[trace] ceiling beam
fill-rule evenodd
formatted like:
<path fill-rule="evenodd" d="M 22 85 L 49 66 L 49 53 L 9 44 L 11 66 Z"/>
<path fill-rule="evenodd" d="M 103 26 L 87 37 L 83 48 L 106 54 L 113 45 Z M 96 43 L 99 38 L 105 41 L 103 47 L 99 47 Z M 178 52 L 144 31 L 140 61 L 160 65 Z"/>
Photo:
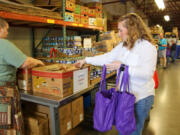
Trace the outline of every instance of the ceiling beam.
<path fill-rule="evenodd" d="M 115 1 L 107 2 L 103 2 L 102 5 L 107 5 L 111 4 L 120 3 L 123 1 L 121 0 L 117 0 Z"/>

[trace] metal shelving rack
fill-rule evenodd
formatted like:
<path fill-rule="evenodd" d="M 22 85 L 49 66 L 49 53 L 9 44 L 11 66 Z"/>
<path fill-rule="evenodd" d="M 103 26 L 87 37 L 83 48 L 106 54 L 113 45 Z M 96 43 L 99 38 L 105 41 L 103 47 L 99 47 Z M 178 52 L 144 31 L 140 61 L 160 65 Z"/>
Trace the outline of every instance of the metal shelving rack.
<path fill-rule="evenodd" d="M 37 16 L 24 14 L 20 14 L 11 12 L 4 11 L 0 11 L 0 17 L 10 20 L 14 20 L 21 21 L 36 23 L 49 24 L 49 25 L 51 28 L 44 36 L 43 38 L 45 38 L 49 33 L 52 29 L 54 25 L 62 27 L 63 34 L 64 40 L 64 49 L 66 46 L 66 31 L 67 27 L 70 27 L 77 28 L 77 32 L 79 28 L 84 29 L 85 29 L 96 32 L 94 33 L 96 34 L 100 32 L 98 31 L 103 31 L 103 27 L 90 26 L 82 24 L 72 23 L 74 22 L 68 22 L 64 21 L 65 15 L 65 0 L 63 0 L 63 10 L 62 8 L 63 14 L 63 18 L 62 20 L 58 19 L 54 19 L 50 18 Z M 51 128 L 51 135 L 60 135 L 60 129 L 59 114 L 58 109 L 61 105 L 74 99 L 75 98 L 80 96 L 85 93 L 90 91 L 94 88 L 98 86 L 96 85 L 100 82 L 96 82 L 98 83 L 92 85 L 88 88 L 72 95 L 63 99 L 51 98 L 44 97 L 26 93 L 22 92 L 21 93 L 21 100 L 29 102 L 47 106 L 50 110 Z M 33 51 L 41 44 L 43 39 L 40 41 L 38 45 L 35 45 L 34 29 L 32 26 L 32 47 Z M 115 74 L 111 74 L 106 77 L 108 78 L 114 75 Z"/>

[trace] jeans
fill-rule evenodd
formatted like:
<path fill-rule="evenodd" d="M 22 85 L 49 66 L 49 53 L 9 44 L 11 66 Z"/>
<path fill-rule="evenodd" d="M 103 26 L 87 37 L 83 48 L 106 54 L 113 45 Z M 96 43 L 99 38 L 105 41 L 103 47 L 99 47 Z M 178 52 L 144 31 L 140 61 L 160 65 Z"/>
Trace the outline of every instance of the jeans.
<path fill-rule="evenodd" d="M 175 60 L 176 54 L 176 50 L 172 50 L 174 51 L 171 51 L 171 56 L 173 63 Z"/>
<path fill-rule="evenodd" d="M 130 135 L 140 135 L 142 134 L 143 126 L 144 128 L 144 123 L 149 114 L 151 108 L 154 102 L 154 96 L 150 96 L 148 97 L 143 99 L 139 101 L 135 104 L 135 109 L 136 125 L 136 130 Z M 118 134 L 121 135 L 121 133 Z"/>

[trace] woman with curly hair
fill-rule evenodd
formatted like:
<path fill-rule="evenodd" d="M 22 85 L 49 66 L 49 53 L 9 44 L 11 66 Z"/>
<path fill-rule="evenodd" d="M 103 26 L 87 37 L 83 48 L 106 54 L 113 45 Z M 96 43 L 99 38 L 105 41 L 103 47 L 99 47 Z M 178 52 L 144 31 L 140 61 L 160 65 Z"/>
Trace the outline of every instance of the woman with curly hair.
<path fill-rule="evenodd" d="M 135 95 L 136 99 L 135 107 L 136 125 L 136 130 L 130 135 L 141 135 L 144 125 L 145 119 L 147 118 L 154 100 L 155 93 L 154 88 L 155 84 L 153 79 L 153 75 L 156 68 L 157 52 L 156 48 L 153 44 L 154 42 L 148 29 L 148 28 L 143 21 L 137 14 L 133 13 L 128 14 L 123 16 L 118 20 L 118 27 L 119 35 L 123 41 L 117 45 L 112 51 L 102 55 L 93 57 L 88 57 L 83 60 L 78 61 L 78 62 L 74 64 L 78 67 L 80 67 L 86 63 L 96 65 L 102 66 L 102 65 L 106 64 L 107 70 L 116 70 L 120 68 L 121 64 L 129 65 L 130 87 L 130 91 Z"/>

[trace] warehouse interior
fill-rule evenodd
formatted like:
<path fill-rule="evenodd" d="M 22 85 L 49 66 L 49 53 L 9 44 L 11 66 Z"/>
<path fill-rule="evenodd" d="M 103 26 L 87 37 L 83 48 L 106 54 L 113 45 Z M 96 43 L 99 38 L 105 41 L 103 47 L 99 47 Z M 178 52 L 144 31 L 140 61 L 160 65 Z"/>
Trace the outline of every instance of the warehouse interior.
<path fill-rule="evenodd" d="M 105 132 L 101 132 L 93 128 L 93 117 L 96 93 L 99 91 L 103 70 L 102 66 L 88 65 L 78 69 L 74 67 L 75 63 L 83 59 L 100 55 L 110 52 L 119 45 L 119 43 L 123 42 L 118 33 L 118 18 L 129 13 L 136 13 L 142 18 L 150 31 L 157 49 L 158 47 L 161 33 L 163 33 L 171 50 L 172 40 L 176 44 L 175 61 L 169 57 L 170 60 L 164 69 L 161 64 L 161 60 L 157 58 L 157 62 L 156 69 L 158 77 L 159 86 L 155 91 L 154 101 L 147 119 L 145 121 L 143 131 L 141 135 L 180 135 L 180 119 L 179 115 L 180 111 L 179 107 L 180 103 L 179 99 L 180 95 L 179 76 L 180 63 L 179 59 L 180 47 L 180 13 L 180 0 L 0 0 L 0 17 L 8 22 L 9 26 L 7 40 L 11 42 L 27 56 L 35 58 L 42 61 L 47 66 L 28 69 L 17 69 L 17 76 L 16 80 L 21 98 L 22 111 L 24 119 L 24 125 L 25 135 L 120 135 L 113 124 L 112 130 Z M 106 74 L 106 89 L 115 88 L 117 71 L 111 71 Z M 159 7 L 158 2 L 164 2 L 163 7 Z M 9 135 L 18 135 L 14 133 L 5 132 Z M 0 122 L 0 135 L 1 135 L 1 120 Z M 60 77 L 55 76 L 59 73 Z M 165 16 L 169 17 L 167 21 Z"/>

